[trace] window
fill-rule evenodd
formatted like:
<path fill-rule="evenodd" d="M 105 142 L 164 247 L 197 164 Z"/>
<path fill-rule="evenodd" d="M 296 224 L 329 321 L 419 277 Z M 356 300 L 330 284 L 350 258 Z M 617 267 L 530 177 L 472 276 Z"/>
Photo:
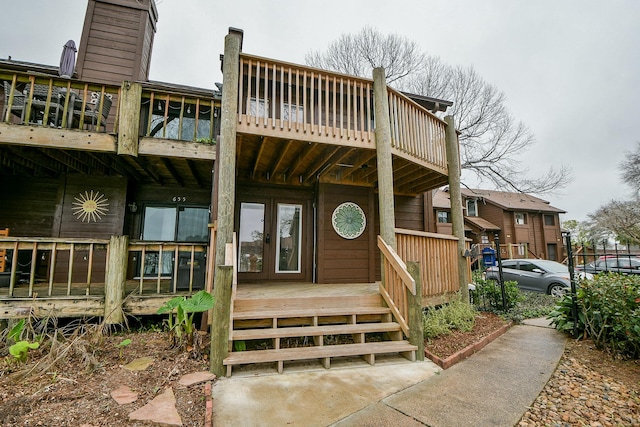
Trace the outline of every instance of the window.
<path fill-rule="evenodd" d="M 178 206 L 146 206 L 144 212 L 142 239 L 150 241 L 206 242 L 208 239 L 208 228 L 209 212 L 208 207 Z"/>
<path fill-rule="evenodd" d="M 545 214 L 544 217 L 544 225 L 547 226 L 555 226 L 556 222 L 555 221 L 555 215 L 551 214 Z"/>
<path fill-rule="evenodd" d="M 450 212 L 446 211 L 437 211 L 437 222 L 440 223 L 450 223 Z"/>
<path fill-rule="evenodd" d="M 303 121 L 303 107 L 299 105 L 292 104 L 286 103 L 282 103 L 282 109 L 281 116 L 282 120 L 286 121 L 302 123 Z"/>
<path fill-rule="evenodd" d="M 489 236 L 488 238 L 487 234 L 483 233 L 481 236 L 481 243 L 484 244 L 489 244 Z"/>
<path fill-rule="evenodd" d="M 547 244 L 547 257 L 548 259 L 553 261 L 557 261 L 557 245 L 555 244 Z"/>
<path fill-rule="evenodd" d="M 516 212 L 515 215 L 515 221 L 517 225 L 525 225 L 527 222 L 527 217 L 526 213 L 518 212 Z"/>
<path fill-rule="evenodd" d="M 467 216 L 478 216 L 477 209 L 477 200 L 475 199 L 467 199 L 466 202 L 467 212 Z"/>
<path fill-rule="evenodd" d="M 538 268 L 537 266 L 529 262 L 527 262 L 521 261 L 519 264 L 519 268 L 520 270 L 532 272 L 534 269 Z"/>

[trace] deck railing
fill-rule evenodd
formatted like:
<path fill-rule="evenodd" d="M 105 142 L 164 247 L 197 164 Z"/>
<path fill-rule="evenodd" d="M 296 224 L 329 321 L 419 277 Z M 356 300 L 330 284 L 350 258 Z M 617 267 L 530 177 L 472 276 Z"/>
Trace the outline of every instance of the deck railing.
<path fill-rule="evenodd" d="M 134 271 L 134 279 L 138 284 L 137 294 L 153 293 L 158 294 L 175 293 L 179 290 L 193 292 L 195 283 L 197 288 L 201 289 L 205 286 L 207 246 L 202 244 L 162 242 L 131 241 L 128 248 L 129 258 L 132 262 Z M 153 283 L 155 286 L 145 288 L 145 284 Z"/>
<path fill-rule="evenodd" d="M 405 264 L 392 247 L 387 244 L 379 235 L 378 238 L 378 247 L 381 251 L 383 264 L 383 280 L 380 287 L 380 292 L 406 335 L 409 335 L 409 300 L 407 292 L 416 295 L 416 282 L 409 273 Z"/>
<path fill-rule="evenodd" d="M 110 85 L 59 78 L 41 74 L 12 72 L 0 70 L 0 80 L 4 81 L 3 89 L 5 93 L 4 100 L 6 115 L 0 119 L 8 123 L 21 123 L 59 128 L 90 130 L 94 132 L 117 132 L 118 102 L 121 87 Z"/>
<path fill-rule="evenodd" d="M 392 149 L 394 154 L 410 159 L 417 160 L 436 168 L 446 174 L 447 170 L 445 138 L 446 123 L 404 95 L 388 87 L 391 129 Z"/>
<path fill-rule="evenodd" d="M 402 229 L 396 229 L 397 253 L 405 261 L 417 261 L 420 265 L 420 272 L 423 300 L 428 303 L 432 302 L 437 303 L 441 302 L 440 298 L 447 294 L 451 295 L 458 291 L 460 285 L 457 266 L 458 260 L 457 238 L 453 236 Z"/>
<path fill-rule="evenodd" d="M 214 99 L 213 94 L 206 95 L 193 92 L 189 93 L 176 91 L 170 91 L 144 87 L 142 92 L 141 111 L 141 118 L 143 122 L 144 136 L 151 137 L 209 143 L 215 143 L 217 122 L 220 109 L 220 100 Z"/>
<path fill-rule="evenodd" d="M 371 79 L 361 78 L 250 55 L 242 54 L 240 58 L 238 121 L 238 131 L 268 136 L 306 140 L 307 141 L 375 149 L 375 129 L 373 83 Z M 446 173 L 445 138 L 446 123 L 401 93 L 388 88 L 393 153 L 429 166 Z"/>
<path fill-rule="evenodd" d="M 321 142 L 360 147 L 374 148 L 373 97 L 373 84 L 371 80 L 328 72 L 323 70 L 242 54 L 240 58 L 240 74 L 238 111 L 239 131 L 252 133 L 277 135 L 282 137 L 301 138 L 315 142 Z"/>
<path fill-rule="evenodd" d="M 0 274 L 0 287 L 9 289 L 1 294 L 9 297 L 94 296 L 104 295 L 106 268 L 109 251 L 109 240 L 90 239 L 41 238 L 21 237 L 0 237 L 0 251 L 5 250 L 10 268 Z M 174 294 L 180 291 L 192 292 L 205 286 L 207 244 L 131 241 L 128 246 L 129 262 L 126 292 L 140 294 Z M 162 262 L 171 267 L 163 269 Z"/>
<path fill-rule="evenodd" d="M 70 295 L 90 295 L 92 291 L 92 285 L 99 283 L 104 284 L 104 269 L 98 273 L 95 266 L 100 263 L 103 267 L 108 254 L 108 240 L 85 239 L 3 237 L 0 240 L 0 249 L 5 250 L 10 262 L 11 268 L 3 273 L 2 282 L 4 287 L 8 285 L 8 296 L 34 297 Z M 29 285 L 26 289 L 20 289 L 19 296 L 15 289 L 20 285 Z"/>

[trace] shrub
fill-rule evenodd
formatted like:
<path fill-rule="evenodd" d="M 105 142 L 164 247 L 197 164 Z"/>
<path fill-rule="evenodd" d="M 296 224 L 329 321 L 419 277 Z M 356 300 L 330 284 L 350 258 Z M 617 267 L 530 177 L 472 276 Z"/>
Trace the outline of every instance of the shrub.
<path fill-rule="evenodd" d="M 498 312 L 505 312 L 516 306 L 522 299 L 520 291 L 515 281 L 504 281 L 505 293 L 505 299 L 506 307 L 503 307 L 502 292 L 501 288 L 497 282 L 493 280 L 487 280 L 476 278 L 476 289 L 470 292 L 475 305 L 479 307 L 483 307 L 484 310 Z"/>
<path fill-rule="evenodd" d="M 441 335 L 445 335 L 456 329 L 463 331 L 468 331 L 472 330 L 475 323 L 476 310 L 472 305 L 458 298 L 454 298 L 453 300 L 446 304 L 436 307 L 427 310 L 423 317 L 424 336 L 427 340 Z"/>
<path fill-rule="evenodd" d="M 597 275 L 593 280 L 583 281 L 576 292 L 578 321 L 575 326 L 576 332 L 592 339 L 598 348 L 606 348 L 618 355 L 636 358 L 640 357 L 640 277 L 606 273 Z M 573 331 L 574 326 L 571 308 L 571 296 L 567 295 L 561 299 L 549 317 L 557 329 L 568 332 Z"/>

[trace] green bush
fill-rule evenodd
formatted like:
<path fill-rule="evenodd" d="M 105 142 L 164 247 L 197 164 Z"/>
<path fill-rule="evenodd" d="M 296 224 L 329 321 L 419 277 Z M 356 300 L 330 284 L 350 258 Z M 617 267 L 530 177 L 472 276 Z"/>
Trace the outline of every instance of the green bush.
<path fill-rule="evenodd" d="M 428 309 L 423 317 L 424 337 L 428 339 L 447 334 L 454 330 L 468 331 L 472 330 L 475 323 L 475 318 L 477 313 L 474 307 L 470 304 L 461 300 L 460 298 L 455 298 L 447 304 Z"/>
<path fill-rule="evenodd" d="M 599 274 L 592 280 L 583 281 L 576 292 L 578 321 L 575 329 L 577 333 L 586 337 L 590 337 L 598 348 L 606 348 L 619 355 L 634 358 L 640 358 L 640 277 L 615 274 Z M 571 310 L 571 296 L 567 295 L 561 299 L 549 317 L 557 329 L 568 332 L 573 332 L 574 328 L 573 318 Z"/>
<path fill-rule="evenodd" d="M 506 312 L 516 306 L 516 304 L 522 300 L 522 296 L 516 282 L 514 281 L 504 281 L 505 291 L 505 299 L 506 307 L 503 307 L 502 292 L 501 288 L 497 282 L 493 280 L 485 280 L 477 277 L 475 280 L 476 289 L 470 292 L 475 305 L 483 308 L 488 311 L 501 312 Z"/>

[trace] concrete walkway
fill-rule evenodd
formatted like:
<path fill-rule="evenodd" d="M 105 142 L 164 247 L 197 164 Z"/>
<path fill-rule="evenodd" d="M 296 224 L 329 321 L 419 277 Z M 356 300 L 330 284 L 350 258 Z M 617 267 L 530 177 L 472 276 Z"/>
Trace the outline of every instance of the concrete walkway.
<path fill-rule="evenodd" d="M 393 359 L 379 361 L 373 366 L 352 362 L 329 369 L 291 368 L 285 365 L 285 374 L 270 374 L 256 371 L 236 374 L 232 377 L 217 381 L 213 388 L 213 417 L 215 426 L 428 426 L 432 427 L 465 426 L 514 426 L 536 398 L 555 369 L 564 349 L 565 339 L 562 334 L 548 327 L 548 321 L 540 319 L 513 327 L 478 353 L 444 371 L 430 361 L 412 363 Z"/>

